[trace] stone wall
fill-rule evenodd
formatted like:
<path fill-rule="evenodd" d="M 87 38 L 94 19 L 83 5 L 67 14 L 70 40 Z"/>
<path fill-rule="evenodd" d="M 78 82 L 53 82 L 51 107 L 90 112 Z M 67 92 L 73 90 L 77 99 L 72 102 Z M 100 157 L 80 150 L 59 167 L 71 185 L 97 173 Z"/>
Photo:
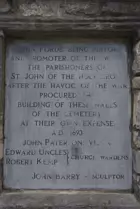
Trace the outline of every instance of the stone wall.
<path fill-rule="evenodd" d="M 26 30 L 30 31 L 35 30 L 49 31 L 58 30 L 79 30 L 94 30 L 98 31 L 107 30 L 111 30 L 113 33 L 113 30 L 130 31 L 136 32 L 140 24 L 139 20 L 140 20 L 139 14 L 140 12 L 140 3 L 138 0 L 136 1 L 98 0 L 89 0 L 91 1 L 83 0 L 75 0 L 77 1 L 69 0 L 29 0 L 1 0 L 0 5 L 0 27 L 7 31 L 8 30 Z"/>
<path fill-rule="evenodd" d="M 74 0 L 26 0 L 0 0 L 0 28 L 2 31 L 0 41 L 0 89 L 1 93 L 0 118 L 0 175 L 1 181 L 0 186 L 0 190 L 2 190 L 2 170 L 3 148 L 3 142 L 4 138 L 3 133 L 4 96 L 4 89 L 5 51 L 4 44 L 7 37 L 22 38 L 32 38 L 36 36 L 38 38 L 46 37 L 46 34 L 54 34 L 59 36 L 70 33 L 71 37 L 75 37 L 75 34 L 86 36 L 113 37 L 123 37 L 129 39 L 134 49 L 132 57 L 133 57 L 133 67 L 132 79 L 133 105 L 133 121 L 131 121 L 132 126 L 130 127 L 133 132 L 132 149 L 133 147 L 133 186 L 134 194 L 140 202 L 140 44 L 139 40 L 140 22 L 140 1 L 126 1 L 104 0 L 100 1 Z M 139 204 L 135 199 L 134 195 L 128 194 L 114 193 L 93 192 L 87 191 L 83 192 L 71 192 L 67 191 L 63 192 L 55 191 L 51 192 L 37 191 L 19 191 L 15 192 L 5 191 L 1 193 L 0 202 L 0 208 L 57 208 L 97 208 L 99 205 L 99 208 L 139 208 Z"/>

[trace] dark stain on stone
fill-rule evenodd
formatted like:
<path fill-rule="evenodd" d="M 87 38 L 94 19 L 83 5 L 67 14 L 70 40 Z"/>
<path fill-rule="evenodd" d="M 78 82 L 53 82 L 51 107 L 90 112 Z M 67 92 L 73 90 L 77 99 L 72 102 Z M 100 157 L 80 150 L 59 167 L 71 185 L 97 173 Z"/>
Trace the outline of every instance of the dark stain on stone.
<path fill-rule="evenodd" d="M 77 145 L 72 145 L 71 150 L 71 155 L 74 156 L 79 156 L 81 153 L 81 147 L 80 147 Z"/>

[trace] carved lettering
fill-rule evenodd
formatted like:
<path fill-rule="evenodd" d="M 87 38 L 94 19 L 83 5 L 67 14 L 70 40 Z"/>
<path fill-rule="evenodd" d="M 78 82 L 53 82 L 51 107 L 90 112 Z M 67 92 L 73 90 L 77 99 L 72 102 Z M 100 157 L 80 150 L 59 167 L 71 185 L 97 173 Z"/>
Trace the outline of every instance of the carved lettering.
<path fill-rule="evenodd" d="M 107 41 L 79 42 L 78 40 L 74 43 L 70 42 L 66 43 L 60 42 L 38 42 L 14 41 L 7 46 L 6 59 L 6 81 L 5 120 L 4 175 L 4 188 L 23 189 L 92 189 L 126 190 L 131 189 L 132 178 L 131 174 L 132 170 L 131 164 L 131 134 L 129 129 L 131 113 L 130 101 L 130 85 L 127 62 L 128 58 L 126 45 L 121 42 Z"/>

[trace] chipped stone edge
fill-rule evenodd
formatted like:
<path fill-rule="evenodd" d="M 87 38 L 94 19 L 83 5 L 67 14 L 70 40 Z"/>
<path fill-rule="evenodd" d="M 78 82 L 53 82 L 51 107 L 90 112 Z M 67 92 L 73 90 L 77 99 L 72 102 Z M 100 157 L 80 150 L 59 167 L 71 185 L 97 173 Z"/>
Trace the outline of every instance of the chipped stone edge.
<path fill-rule="evenodd" d="M 133 52 L 134 58 L 132 67 L 133 75 L 132 83 L 133 101 L 133 126 L 132 134 L 133 136 L 132 141 L 132 145 L 133 151 L 132 149 L 133 158 L 132 156 L 133 164 L 133 174 L 132 178 L 134 194 L 136 198 L 140 201 L 140 102 L 139 104 L 140 100 L 140 41 L 138 41 L 135 46 Z"/>

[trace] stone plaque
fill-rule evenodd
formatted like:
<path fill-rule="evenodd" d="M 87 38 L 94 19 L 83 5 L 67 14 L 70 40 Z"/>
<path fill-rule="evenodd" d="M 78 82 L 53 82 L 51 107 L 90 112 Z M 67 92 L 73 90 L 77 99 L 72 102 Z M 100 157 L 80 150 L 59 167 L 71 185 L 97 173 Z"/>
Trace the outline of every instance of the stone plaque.
<path fill-rule="evenodd" d="M 131 114 L 130 86 L 129 77 L 127 49 L 126 45 L 122 43 L 106 42 L 92 42 L 82 43 L 42 42 L 15 41 L 7 46 L 6 65 L 5 135 L 4 164 L 4 187 L 16 189 L 100 189 L 125 190 L 131 188 L 132 169 L 131 148 L 131 134 L 129 129 Z"/>

